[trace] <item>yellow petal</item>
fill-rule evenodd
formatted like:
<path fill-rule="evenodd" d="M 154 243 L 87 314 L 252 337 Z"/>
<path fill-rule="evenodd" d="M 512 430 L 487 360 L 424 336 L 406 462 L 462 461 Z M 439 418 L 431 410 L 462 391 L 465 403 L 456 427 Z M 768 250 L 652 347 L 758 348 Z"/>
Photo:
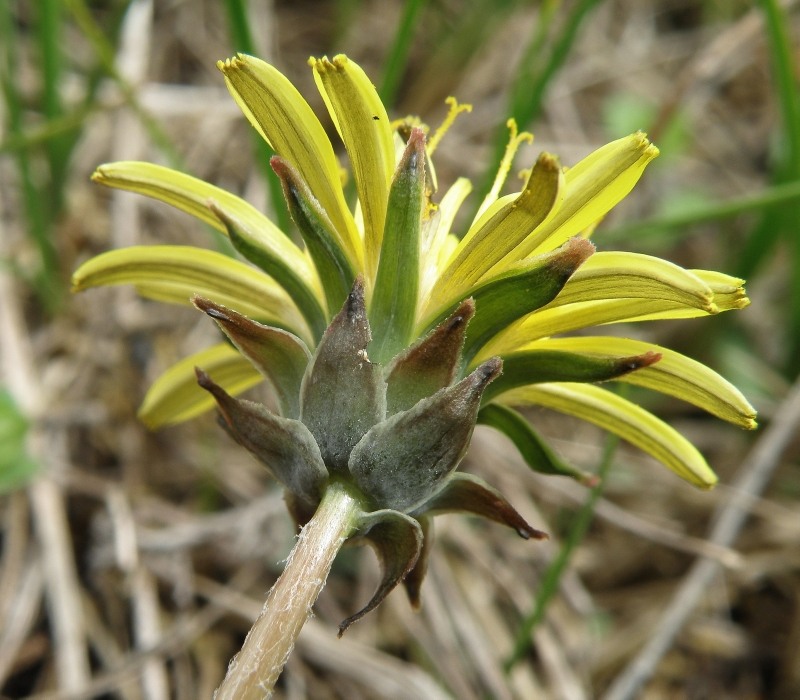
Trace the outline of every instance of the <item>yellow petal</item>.
<path fill-rule="evenodd" d="M 290 329 L 309 343 L 311 335 L 294 302 L 284 290 L 266 274 L 244 263 L 217 252 L 188 246 L 135 246 L 128 248 L 110 251 L 92 258 L 75 271 L 72 281 L 74 292 L 98 286 L 134 284 L 144 296 L 188 304 L 193 293 L 205 296 L 253 318 L 267 320 Z"/>
<path fill-rule="evenodd" d="M 697 275 L 663 259 L 641 254 L 622 252 L 597 252 L 576 271 L 554 302 L 553 306 L 605 298 L 643 298 L 668 300 L 712 313 L 715 309 L 712 300 L 714 296 L 712 289 Z"/>
<path fill-rule="evenodd" d="M 138 295 L 154 301 L 180 305 L 187 305 L 189 299 L 195 294 L 208 298 L 212 296 L 219 303 L 261 323 L 272 326 L 291 329 L 307 342 L 311 342 L 312 336 L 304 319 L 290 306 L 272 303 L 264 304 L 264 296 L 257 300 L 248 301 L 240 295 L 232 296 L 213 289 L 208 289 L 196 284 L 161 282 L 154 281 L 134 286 Z"/>
<path fill-rule="evenodd" d="M 423 254 L 430 254 L 438 257 L 438 251 L 447 235 L 452 231 L 454 220 L 464 201 L 472 190 L 472 183 L 466 178 L 460 177 L 454 182 L 441 199 L 437 209 L 439 220 L 431 238 L 423 240 L 423 245 L 428 247 L 423 249 Z"/>
<path fill-rule="evenodd" d="M 672 319 L 688 319 L 746 307 L 750 303 L 740 279 L 721 273 L 702 270 L 683 270 L 664 261 L 628 253 L 595 253 L 573 276 L 553 302 L 513 324 L 480 351 L 477 360 L 510 352 L 538 339 L 604 324 Z M 607 270 L 613 279 L 615 265 L 620 277 L 605 284 L 600 283 L 604 259 L 609 265 Z M 594 257 L 601 257 L 601 265 L 592 269 Z M 632 269 L 640 258 L 642 262 L 638 272 Z M 590 272 L 582 272 L 588 265 Z"/>
<path fill-rule="evenodd" d="M 536 229 L 512 255 L 517 259 L 533 254 L 539 254 L 558 247 L 571 237 L 580 234 L 600 220 L 630 192 L 642 174 L 647 164 L 658 155 L 658 149 L 650 143 L 643 133 L 638 132 L 632 135 L 612 142 L 594 152 L 566 172 L 564 197 L 560 207 L 547 221 Z"/>
<path fill-rule="evenodd" d="M 707 284 L 714 294 L 714 304 L 722 311 L 746 308 L 750 303 L 744 288 L 744 280 L 720 272 L 694 269 L 689 271 Z"/>
<path fill-rule="evenodd" d="M 224 342 L 194 354 L 175 364 L 158 378 L 149 389 L 139 410 L 139 418 L 152 429 L 185 421 L 213 408 L 215 404 L 213 397 L 197 385 L 194 367 L 200 367 L 231 395 L 239 394 L 263 381 L 263 376 L 237 351 Z"/>
<path fill-rule="evenodd" d="M 124 161 L 101 165 L 91 177 L 94 181 L 104 185 L 138 193 L 161 201 L 192 215 L 222 232 L 227 232 L 225 224 L 212 210 L 212 205 L 239 221 L 247 230 L 248 236 L 256 245 L 270 251 L 272 255 L 285 261 L 307 285 L 323 299 L 319 280 L 313 267 L 303 252 L 268 218 L 251 205 L 235 195 L 199 179 L 169 168 L 145 162 Z"/>
<path fill-rule="evenodd" d="M 513 324 L 482 349 L 477 359 L 484 358 L 513 351 L 519 347 L 538 339 L 598 325 L 645 320 L 653 318 L 688 318 L 693 316 L 708 315 L 707 311 L 687 307 L 680 303 L 668 300 L 640 298 L 620 299 L 614 298 L 580 302 L 558 306 L 553 303 L 533 313 Z"/>
<path fill-rule="evenodd" d="M 395 167 L 395 154 L 392 129 L 384 106 L 370 80 L 359 66 L 342 54 L 332 58 L 310 59 L 315 81 L 332 117 L 349 156 L 364 222 L 364 236 L 367 273 L 371 277 L 377 268 L 385 219 L 389 187 Z"/>
<path fill-rule="evenodd" d="M 352 216 L 346 205 L 341 185 L 339 165 L 328 137 L 312 109 L 288 79 L 272 66 L 252 56 L 240 54 L 217 64 L 232 95 L 247 118 L 278 154 L 288 160 L 298 171 L 328 214 L 336 229 L 343 249 L 355 267 L 363 269 L 363 247 Z"/>
<path fill-rule="evenodd" d="M 461 205 L 472 190 L 472 185 L 467 178 L 458 178 L 444 195 L 436 210 L 430 215 L 427 224 L 423 223 L 423 234 L 420 258 L 421 265 L 420 314 L 426 306 L 429 298 L 439 279 L 440 274 L 451 254 L 453 249 L 447 242 L 453 223 Z"/>
<path fill-rule="evenodd" d="M 462 240 L 441 276 L 433 292 L 429 308 L 444 306 L 460 299 L 464 292 L 476 283 L 502 260 L 520 259 L 516 252 L 525 237 L 548 217 L 556 204 L 563 184 L 563 174 L 556 158 L 543 153 L 532 170 L 525 189 L 510 202 L 499 208 L 491 206 Z"/>
<path fill-rule="evenodd" d="M 540 405 L 587 421 L 615 434 L 659 460 L 685 480 L 703 489 L 712 488 L 718 479 L 697 449 L 678 432 L 652 414 L 633 403 L 597 386 L 572 383 L 553 384 L 539 384 L 513 390 L 498 398 L 496 402 L 508 405 Z"/>
<path fill-rule="evenodd" d="M 556 350 L 601 356 L 633 356 L 652 351 L 659 353 L 662 357 L 658 362 L 622 376 L 618 380 L 650 389 L 684 400 L 736 425 L 748 429 L 754 429 L 756 412 L 739 390 L 707 366 L 671 350 L 649 343 L 625 338 L 606 336 L 582 336 L 577 337 L 540 340 L 525 346 L 520 350 Z"/>

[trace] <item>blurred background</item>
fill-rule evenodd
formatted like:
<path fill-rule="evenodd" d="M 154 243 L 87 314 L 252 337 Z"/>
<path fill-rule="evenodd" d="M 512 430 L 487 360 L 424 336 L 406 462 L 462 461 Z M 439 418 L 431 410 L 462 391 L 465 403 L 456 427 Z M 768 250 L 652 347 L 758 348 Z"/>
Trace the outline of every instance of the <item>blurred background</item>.
<path fill-rule="evenodd" d="M 747 278 L 752 305 L 744 311 L 700 320 L 639 325 L 634 333 L 706 362 L 740 387 L 759 411 L 760 430 L 750 435 L 664 397 L 634 396 L 696 442 L 722 481 L 712 493 L 698 492 L 656 463 L 588 426 L 542 410 L 530 417 L 562 457 L 591 472 L 608 465 L 601 494 L 573 482 L 531 473 L 500 434 L 479 427 L 464 468 L 495 484 L 533 525 L 551 533 L 549 543 L 526 542 L 498 526 L 455 515 L 437 519 L 437 541 L 420 613 L 412 613 L 401 590 L 338 641 L 335 626 L 368 600 L 379 576 L 369 550 L 345 549 L 285 671 L 277 698 L 800 698 L 800 447 L 795 379 L 800 368 L 800 4 L 795 0 L 477 0 L 278 2 L 255 0 L 6 0 L 0 4 L 0 78 L 3 90 L 0 170 L 0 696 L 7 698 L 210 698 L 289 552 L 295 534 L 279 493 L 250 455 L 235 447 L 210 416 L 152 434 L 137 421 L 136 410 L 150 382 L 175 361 L 215 341 L 215 329 L 201 313 L 140 300 L 128 287 L 69 294 L 69 275 L 82 260 L 114 247 L 172 242 L 214 248 L 218 242 L 198 221 L 142 197 L 100 189 L 88 179 L 97 164 L 115 159 L 166 163 L 238 193 L 285 224 L 266 165 L 266 152 L 228 94 L 214 62 L 240 50 L 260 56 L 283 71 L 327 120 L 306 59 L 345 52 L 370 74 L 394 118 L 416 113 L 434 127 L 443 119 L 449 94 L 475 106 L 446 136 L 435 156 L 441 192 L 459 175 L 471 177 L 478 192 L 489 186 L 511 115 L 537 138 L 517 155 L 516 168 L 530 167 L 541 150 L 557 153 L 568 166 L 608 141 L 643 128 L 663 152 L 636 188 L 593 235 L 598 248 L 657 254 L 686 267 L 719 270 Z M 736 523 L 729 519 L 742 492 L 751 492 Z"/>

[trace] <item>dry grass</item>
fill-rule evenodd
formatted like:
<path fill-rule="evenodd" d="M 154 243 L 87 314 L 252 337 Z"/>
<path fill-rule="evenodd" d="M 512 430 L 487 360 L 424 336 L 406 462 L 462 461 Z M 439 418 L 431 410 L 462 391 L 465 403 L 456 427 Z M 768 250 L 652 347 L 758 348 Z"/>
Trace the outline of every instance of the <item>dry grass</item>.
<path fill-rule="evenodd" d="M 620 698 L 800 698 L 800 581 L 797 400 L 778 379 L 770 395 L 753 397 L 774 430 L 751 436 L 670 403 L 659 408 L 705 451 L 724 483 L 712 493 L 698 493 L 633 450 L 621 449 L 591 530 L 535 636 L 532 653 L 507 676 L 502 667 L 543 572 L 585 491 L 573 483 L 528 473 L 505 440 L 479 428 L 466 467 L 499 487 L 531 523 L 553 534 L 548 544 L 526 543 L 500 527 L 453 515 L 437 520 L 437 542 L 421 614 L 411 612 L 400 591 L 338 641 L 335 626 L 368 599 L 378 575 L 369 551 L 345 550 L 281 681 L 280 698 L 472 698 L 576 700 L 601 696 L 649 643 L 664 642 L 641 691 Z M 4 697 L 161 699 L 210 697 L 290 549 L 293 533 L 279 493 L 258 466 L 219 431 L 210 416 L 152 435 L 138 423 L 134 412 L 148 383 L 173 361 L 213 340 L 215 330 L 199 313 L 142 302 L 127 289 L 98 290 L 70 299 L 61 317 L 45 320 L 21 279 L 1 272 L 0 296 L 4 380 L 35 419 L 31 446 L 46 470 L 29 488 L 1 498 L 2 564 L 0 571 L 0 688 Z M 615 135 L 604 128 L 604 109 L 622 92 L 652 106 L 654 138 L 677 110 L 686 125 L 685 144 L 663 168 L 654 169 L 608 226 L 652 214 L 681 189 L 723 198 L 740 196 L 765 185 L 764 166 L 776 117 L 759 15 L 744 3 L 708 2 L 704 17 L 697 2 L 614 0 L 600 6 L 551 90 L 534 146 L 523 154 L 522 167 L 540 150 L 554 151 L 568 164 Z M 167 130 L 188 171 L 267 205 L 245 123 L 225 91 L 213 61 L 230 53 L 221 8 L 212 1 L 156 3 L 154 15 L 128 16 L 129 36 L 117 58 L 141 103 Z M 147 242 L 210 244 L 209 233 L 193 221 L 136 196 L 102 191 L 87 180 L 96 163 L 120 159 L 160 160 L 140 122 L 110 83 L 103 94 L 107 108 L 91 116 L 73 162 L 69 206 L 56 240 L 65 278 L 79 261 L 111 247 Z M 434 45 L 436 23 L 420 29 L 397 113 L 416 112 L 436 124 L 448 93 L 476 106 L 444 140 L 438 155 L 439 181 L 450 182 L 455 174 L 480 175 L 493 128 L 504 119 L 506 89 L 518 52 L 535 20 L 535 11 L 518 8 L 475 52 L 459 58 L 449 44 Z M 253 24 L 264 55 L 287 73 L 311 99 L 316 95 L 305 61 L 308 56 L 344 50 L 377 76 L 398 9 L 370 1 L 333 43 L 337 25 L 331 3 L 252 3 L 263 11 Z M 738 319 L 749 347 L 727 370 L 736 374 L 768 367 L 780 338 L 774 308 L 790 271 L 777 259 L 750 290 L 755 304 Z M 725 268 L 749 221 L 702 227 L 681 240 L 625 241 L 630 250 L 658 252 L 688 267 Z M 598 464 L 603 437 L 588 427 L 544 412 L 532 416 L 563 455 L 589 470 Z M 31 255 L 16 201 L 12 168 L 0 160 L 3 213 L 2 253 L 26 264 Z M 649 336 L 709 360 L 695 324 L 654 327 Z M 715 519 L 747 485 L 760 489 L 745 506 L 746 529 L 713 530 Z M 686 623 L 669 630 L 662 617 L 679 595 Z M 462 3 L 437 3 L 438 22 L 455 21 Z M 694 563 L 712 562 L 687 594 Z M 90 49 L 73 36 L 77 66 Z M 756 471 L 767 483 L 751 484 Z"/>

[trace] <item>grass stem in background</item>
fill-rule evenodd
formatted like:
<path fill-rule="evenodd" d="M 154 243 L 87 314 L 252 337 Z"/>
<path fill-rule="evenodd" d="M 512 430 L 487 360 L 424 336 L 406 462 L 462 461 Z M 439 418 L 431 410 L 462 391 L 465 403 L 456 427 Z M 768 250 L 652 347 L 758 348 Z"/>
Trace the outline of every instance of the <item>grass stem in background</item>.
<path fill-rule="evenodd" d="M 541 5 L 537 27 L 524 53 L 511 88 L 509 106 L 505 112 L 515 119 L 520 130 L 527 129 L 541 114 L 546 92 L 553 79 L 568 57 L 584 21 L 589 14 L 603 0 L 580 0 L 568 13 L 559 29 L 555 28 L 558 12 L 563 6 L 560 0 L 547 0 Z M 508 139 L 508 130 L 504 123 L 498 130 L 495 138 L 493 159 L 485 172 L 494 173 L 502 159 Z M 492 179 L 487 176 L 479 186 L 475 201 L 480 202 L 491 189 Z M 547 37 L 556 34 L 547 47 Z"/>
<path fill-rule="evenodd" d="M 134 88 L 119 72 L 116 66 L 116 52 L 114 47 L 109 41 L 104 31 L 93 17 L 84 0 L 63 0 L 63 4 L 68 10 L 91 47 L 107 75 L 112 78 L 122 93 L 126 102 L 138 116 L 153 142 L 164 155 L 171 166 L 176 167 L 180 166 L 180 159 L 171 140 L 155 118 L 140 103 Z"/>
<path fill-rule="evenodd" d="M 687 226 L 723 219 L 750 212 L 757 212 L 773 206 L 795 202 L 800 199 L 800 181 L 795 181 L 769 187 L 756 194 L 720 202 L 714 202 L 706 206 L 699 206 L 675 215 L 653 218 L 603 231 L 601 235 L 604 243 L 608 243 L 666 235 L 677 236 L 676 229 L 682 229 L 685 236 Z"/>
<path fill-rule="evenodd" d="M 597 502 L 602 492 L 619 440 L 617 436 L 609 435 L 605 444 L 598 472 L 599 484 L 590 491 L 586 500 L 571 522 L 571 526 L 556 557 L 550 564 L 541 581 L 535 597 L 533 610 L 522 623 L 516 638 L 514 648 L 511 655 L 504 665 L 507 672 L 526 655 L 531 647 L 532 634 L 544 618 L 548 605 L 557 592 L 563 575 L 567 568 L 573 554 L 584 538 L 591 523 Z"/>
<path fill-rule="evenodd" d="M 51 119 L 44 123 L 24 128 L 19 133 L 8 133 L 0 143 L 0 156 L 6 154 L 29 149 L 48 143 L 50 140 L 77 130 L 90 115 L 103 108 L 97 104 L 91 103 L 79 107 L 57 118 Z"/>
<path fill-rule="evenodd" d="M 775 152 L 772 170 L 772 182 L 776 187 L 800 181 L 800 93 L 793 63 L 793 48 L 788 32 L 788 16 L 777 0 L 758 0 L 764 16 L 767 42 L 771 57 L 775 92 L 782 121 L 778 148 Z M 750 278 L 772 252 L 781 239 L 786 239 L 794 273 L 789 275 L 789 301 L 786 305 L 788 330 L 785 360 L 785 369 L 792 377 L 800 368 L 800 239 L 797 235 L 797 208 L 787 203 L 766 208 L 738 257 L 737 274 Z"/>
<path fill-rule="evenodd" d="M 415 28 L 426 0 L 406 0 L 402 17 L 398 27 L 388 55 L 385 60 L 383 77 L 379 90 L 379 94 L 383 103 L 389 106 L 394 105 L 397 95 L 397 91 L 402 77 L 406 68 Z"/>
<path fill-rule="evenodd" d="M 42 83 L 42 110 L 48 122 L 63 117 L 63 111 L 60 90 L 63 83 L 62 70 L 64 59 L 61 46 L 63 15 L 62 3 L 58 0 L 40 0 L 37 6 L 38 10 L 37 24 L 40 50 Z M 72 148 L 70 133 L 63 133 L 49 139 L 45 146 L 49 163 L 50 176 L 49 189 L 49 208 L 53 219 L 61 209 L 68 170 L 69 156 Z"/>
<path fill-rule="evenodd" d="M 15 153 L 16 165 L 28 232 L 39 253 L 40 265 L 34 276 L 33 285 L 45 308 L 54 312 L 61 296 L 58 275 L 58 264 L 56 252 L 49 234 L 50 203 L 36 185 L 33 175 L 33 164 L 28 150 L 20 150 Z M 22 134 L 24 119 L 23 101 L 18 83 L 19 73 L 16 62 L 18 52 L 17 37 L 10 3 L 0 3 L 0 37 L 5 50 L 0 67 L 0 81 L 6 105 L 9 134 L 17 137 Z"/>

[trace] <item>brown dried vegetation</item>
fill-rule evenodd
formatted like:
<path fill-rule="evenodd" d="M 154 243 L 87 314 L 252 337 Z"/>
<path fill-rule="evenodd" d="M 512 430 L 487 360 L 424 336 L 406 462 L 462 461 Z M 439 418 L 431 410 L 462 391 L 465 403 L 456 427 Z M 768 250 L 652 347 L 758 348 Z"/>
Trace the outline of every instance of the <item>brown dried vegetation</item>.
<path fill-rule="evenodd" d="M 420 614 L 413 613 L 400 591 L 339 640 L 336 625 L 368 601 L 379 574 L 369 550 L 347 549 L 341 556 L 280 683 L 278 698 L 589 698 L 602 696 L 648 645 L 663 641 L 637 694 L 608 697 L 683 698 L 800 698 L 800 555 L 798 399 L 780 379 L 771 376 L 771 396 L 752 396 L 768 429 L 748 435 L 675 404 L 658 409 L 695 441 L 722 478 L 712 493 L 699 493 L 636 452 L 621 446 L 591 528 L 534 637 L 531 653 L 506 676 L 502 667 L 540 581 L 586 491 L 571 481 L 529 473 L 506 441 L 479 427 L 465 467 L 496 485 L 530 523 L 552 533 L 549 544 L 525 542 L 502 528 L 458 516 L 441 518 Z M 135 410 L 148 383 L 170 363 L 214 340 L 215 329 L 201 313 L 139 300 L 130 289 L 98 289 L 66 300 L 58 318 L 46 319 L 23 279 L 0 269 L 0 341 L 5 383 L 32 417 L 31 448 L 44 473 L 25 489 L 0 497 L 0 692 L 4 698 L 210 698 L 281 568 L 294 536 L 280 494 L 251 456 L 231 442 L 210 416 L 152 434 L 137 421 Z M 760 15 L 746 3 L 610 0 L 595 10 L 548 94 L 533 148 L 524 149 L 519 168 L 547 149 L 570 163 L 620 132 L 605 127 L 604 114 L 625 95 L 651 108 L 649 123 L 640 123 L 658 144 L 677 117 L 685 126 L 684 147 L 652 170 L 606 228 L 649 216 L 694 188 L 708 198 L 733 198 L 761 189 L 776 112 Z M 128 15 L 130 38 L 118 47 L 117 62 L 140 103 L 166 131 L 188 172 L 228 188 L 266 208 L 266 196 L 246 126 L 213 64 L 232 53 L 220 2 L 156 2 L 153 17 Z M 436 125 L 449 93 L 476 106 L 447 136 L 437 154 L 439 182 L 482 174 L 491 133 L 505 118 L 508 81 L 538 14 L 524 3 L 497 18 L 473 51 L 443 38 L 465 10 L 463 2 L 431 3 L 428 22 L 420 26 L 394 116 L 417 113 Z M 79 262 L 108 248 L 146 242 L 214 245 L 209 233 L 193 220 L 136 196 L 102 190 L 87 180 L 95 165 L 113 159 L 161 160 L 142 124 L 110 81 L 101 92 L 103 108 L 89 115 L 72 162 L 68 204 L 55 239 L 64 280 Z M 377 79 L 400 9 L 397 3 L 366 2 L 344 25 L 333 10 L 351 3 L 251 3 L 259 54 L 277 64 L 319 106 L 306 57 L 345 51 Z M 790 271 L 777 259 L 749 289 L 755 304 L 737 319 L 750 345 L 722 372 L 768 367 L 780 338 L 775 310 Z M 688 267 L 727 269 L 749 219 L 707 225 L 680 239 L 614 240 L 613 246 L 660 254 Z M 543 412 L 532 417 L 562 455 L 588 471 L 597 468 L 603 437 L 584 425 Z M 2 254 L 26 266 L 31 257 L 10 160 L 1 154 Z M 716 363 L 691 322 L 649 328 L 652 338 Z M 757 488 L 740 535 L 734 523 L 715 528 L 742 487 Z M 76 82 L 92 51 L 75 28 L 67 38 Z M 35 48 L 22 23 L 20 67 L 37 90 L 29 60 Z M 672 630 L 662 616 L 675 607 L 688 617 Z M 789 9 L 797 30 L 797 1 Z M 602 229 L 593 240 L 605 248 Z"/>

